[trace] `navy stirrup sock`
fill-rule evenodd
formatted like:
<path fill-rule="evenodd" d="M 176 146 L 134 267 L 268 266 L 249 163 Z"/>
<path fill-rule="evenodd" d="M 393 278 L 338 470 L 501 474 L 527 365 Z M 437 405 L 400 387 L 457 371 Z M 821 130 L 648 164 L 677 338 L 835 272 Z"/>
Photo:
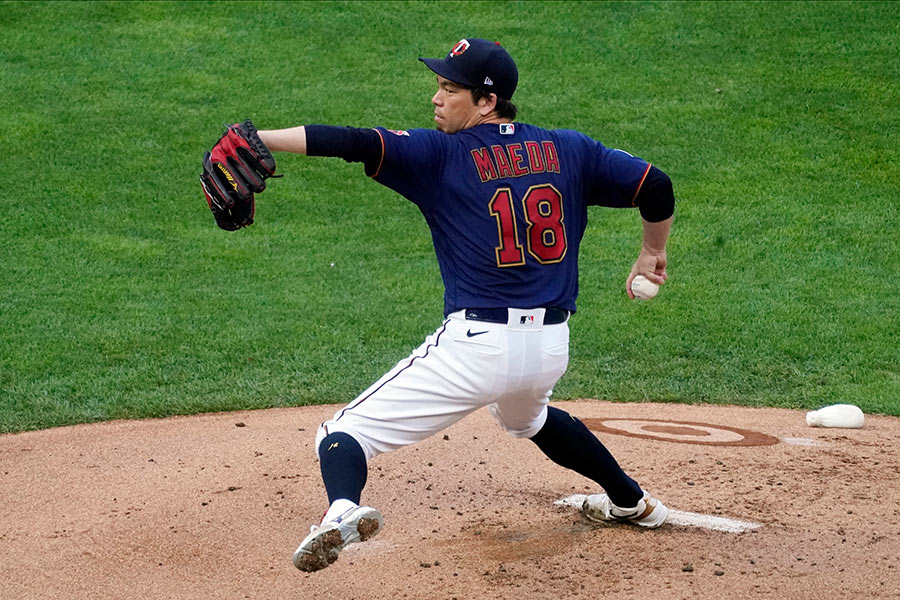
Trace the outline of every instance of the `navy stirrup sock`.
<path fill-rule="evenodd" d="M 326 436 L 319 445 L 319 454 L 322 477 L 328 496 L 329 504 L 338 499 L 347 499 L 359 505 L 362 491 L 367 479 L 367 467 L 365 454 L 357 441 L 351 435 L 341 432 L 336 432 Z"/>
<path fill-rule="evenodd" d="M 598 483 L 605 491 L 615 505 L 628 508 L 636 505 L 643 495 L 640 486 L 624 472 L 610 453 L 596 437 L 580 420 L 555 407 L 548 407 L 547 421 L 540 431 L 530 439 L 554 462 L 578 473 Z"/>

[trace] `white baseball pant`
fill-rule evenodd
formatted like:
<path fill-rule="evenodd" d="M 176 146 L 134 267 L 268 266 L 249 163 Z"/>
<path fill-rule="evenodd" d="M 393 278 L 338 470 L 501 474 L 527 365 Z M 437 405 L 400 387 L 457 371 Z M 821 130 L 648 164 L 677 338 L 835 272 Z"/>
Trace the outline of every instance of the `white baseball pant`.
<path fill-rule="evenodd" d="M 508 309 L 507 323 L 494 323 L 465 319 L 465 311 L 455 312 L 407 358 L 402 360 L 380 379 L 318 428 L 315 449 L 326 435 L 339 431 L 351 435 L 362 447 L 367 459 L 420 441 L 448 427 L 479 408 L 488 406 L 495 419 L 513 436 L 530 438 L 540 430 L 546 419 L 546 408 L 553 387 L 567 369 L 569 332 L 567 322 L 550 325 L 543 324 L 545 308 L 530 309 Z"/>

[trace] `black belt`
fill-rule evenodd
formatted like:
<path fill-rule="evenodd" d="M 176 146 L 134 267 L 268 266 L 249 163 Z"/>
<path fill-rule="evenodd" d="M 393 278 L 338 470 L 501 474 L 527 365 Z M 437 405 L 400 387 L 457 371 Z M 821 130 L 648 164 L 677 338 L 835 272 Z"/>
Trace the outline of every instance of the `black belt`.
<path fill-rule="evenodd" d="M 470 320 L 494 323 L 508 323 L 508 310 L 505 308 L 470 308 L 465 310 L 465 319 Z M 571 312 L 561 308 L 546 308 L 543 323 L 547 325 L 552 325 L 566 322 Z"/>

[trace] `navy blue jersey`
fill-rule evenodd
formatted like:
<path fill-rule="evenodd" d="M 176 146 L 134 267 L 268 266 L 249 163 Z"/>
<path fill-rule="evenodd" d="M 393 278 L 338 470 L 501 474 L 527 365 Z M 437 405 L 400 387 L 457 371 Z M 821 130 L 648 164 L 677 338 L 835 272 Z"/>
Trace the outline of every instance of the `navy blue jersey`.
<path fill-rule="evenodd" d="M 578 288 L 578 253 L 587 221 L 587 206 L 632 207 L 650 164 L 623 151 L 610 149 L 580 132 L 569 130 L 548 130 L 522 123 L 481 125 L 451 134 L 430 130 L 395 131 L 378 128 L 384 147 L 382 159 L 372 175 L 378 182 L 400 193 L 419 207 L 430 229 L 445 290 L 445 315 L 463 308 L 559 307 L 574 311 Z"/>

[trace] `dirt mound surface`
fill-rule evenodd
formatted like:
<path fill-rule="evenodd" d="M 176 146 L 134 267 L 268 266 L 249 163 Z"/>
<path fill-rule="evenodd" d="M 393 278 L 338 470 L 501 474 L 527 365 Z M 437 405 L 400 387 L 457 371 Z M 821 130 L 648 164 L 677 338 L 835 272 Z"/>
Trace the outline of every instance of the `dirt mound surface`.
<path fill-rule="evenodd" d="M 370 599 L 575 598 L 897 598 L 900 594 L 897 542 L 900 532 L 900 419 L 869 415 L 862 430 L 807 428 L 803 412 L 775 409 L 577 401 L 553 404 L 585 420 L 631 475 L 674 510 L 671 522 L 656 531 L 625 525 L 591 525 L 573 508 L 581 495 L 600 492 L 592 483 L 551 463 L 528 441 L 509 438 L 483 409 L 426 442 L 372 460 L 364 501 L 385 513 L 385 529 L 375 539 L 348 547 L 333 566 L 317 573 L 303 574 L 291 565 L 291 554 L 327 506 L 312 446 L 317 424 L 334 413 L 335 406 L 281 409 L 143 421 L 122 421 L 0 436 L 0 598 L 268 599 L 273 598 Z"/>

